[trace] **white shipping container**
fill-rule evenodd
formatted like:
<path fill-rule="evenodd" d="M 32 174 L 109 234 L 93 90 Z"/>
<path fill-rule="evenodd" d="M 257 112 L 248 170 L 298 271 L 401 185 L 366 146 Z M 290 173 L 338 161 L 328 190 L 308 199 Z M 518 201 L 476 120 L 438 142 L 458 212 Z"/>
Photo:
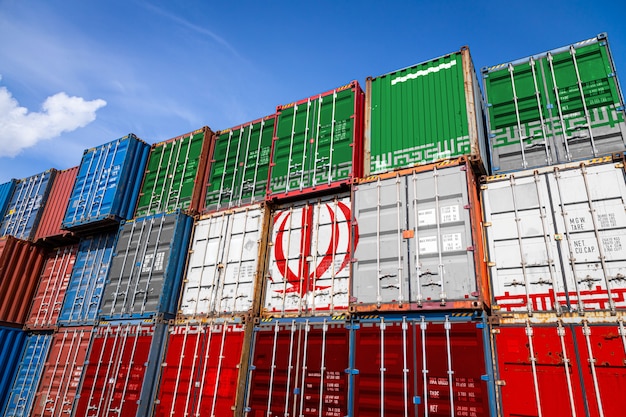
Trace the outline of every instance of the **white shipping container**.
<path fill-rule="evenodd" d="M 348 309 L 349 295 L 351 249 L 353 237 L 351 227 L 351 204 L 349 195 L 342 194 L 282 205 L 274 210 L 272 218 L 271 237 L 268 256 L 269 260 L 264 297 L 263 314 L 273 316 L 308 314 L 333 314 L 336 310 L 344 311 Z"/>
<path fill-rule="evenodd" d="M 614 162 L 610 157 L 578 164 L 564 165 L 532 171 L 527 171 L 487 178 L 482 187 L 486 235 L 494 300 L 502 311 L 524 311 L 530 313 L 537 311 L 562 312 L 605 310 L 612 311 L 626 308 L 626 186 L 623 161 Z"/>
<path fill-rule="evenodd" d="M 268 219 L 267 207 L 257 204 L 234 210 L 221 211 L 200 217 L 195 224 L 185 280 L 183 286 L 178 314 L 179 318 L 198 318 L 230 314 L 255 313 L 255 301 L 260 297 L 259 262 L 263 261 L 263 256 L 266 244 L 261 239 L 265 239 Z"/>

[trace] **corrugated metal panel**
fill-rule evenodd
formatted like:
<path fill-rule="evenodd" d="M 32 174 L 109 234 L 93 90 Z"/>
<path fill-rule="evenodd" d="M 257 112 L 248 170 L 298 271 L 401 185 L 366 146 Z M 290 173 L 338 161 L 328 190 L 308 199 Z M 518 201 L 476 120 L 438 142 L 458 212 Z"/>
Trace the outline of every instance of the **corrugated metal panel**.
<path fill-rule="evenodd" d="M 204 187 L 211 140 L 214 133 L 207 126 L 197 130 L 175 138 L 152 145 L 143 179 L 143 183 L 139 194 L 135 218 L 179 209 L 190 214 L 194 214 L 198 212 Z"/>
<path fill-rule="evenodd" d="M 27 338 L 25 348 L 17 367 L 15 378 L 8 394 L 7 402 L 2 415 L 8 417 L 30 417 L 33 403 L 42 372 L 44 363 L 47 357 L 52 338 L 52 334 L 30 334 Z"/>
<path fill-rule="evenodd" d="M 478 198 L 478 180 L 467 158 L 463 156 L 457 160 L 424 166 L 366 179 L 355 186 L 353 194 L 354 215 L 358 228 L 358 246 L 355 250 L 352 272 L 351 310 L 356 311 L 385 310 L 480 309 L 490 304 L 489 284 L 484 251 L 481 207 Z"/>
<path fill-rule="evenodd" d="M 14 378 L 18 363 L 23 351 L 26 340 L 27 334 L 20 329 L 0 326 L 0 407 L 4 408 Z"/>
<path fill-rule="evenodd" d="M 495 393 L 493 382 L 489 329 L 484 319 L 479 315 L 453 313 L 438 316 L 420 315 L 405 317 L 389 316 L 370 318 L 360 318 L 358 326 L 353 326 L 355 334 L 351 347 L 354 358 L 354 369 L 350 370 L 354 377 L 354 413 L 349 415 L 358 416 L 496 416 Z"/>
<path fill-rule="evenodd" d="M 103 290 L 110 266 L 116 239 L 116 233 L 109 233 L 83 238 L 80 243 L 71 277 L 67 287 L 65 299 L 58 320 L 59 326 L 71 326 L 94 325 L 101 302 Z"/>
<path fill-rule="evenodd" d="M 242 361 L 242 353 L 244 353 L 245 325 L 239 324 L 213 323 L 209 325 L 197 325 L 172 326 L 169 330 L 168 346 L 162 366 L 162 373 L 155 408 L 154 417 L 177 416 L 183 415 L 232 416 L 236 405 L 239 377 L 245 378 L 246 374 Z"/>
<path fill-rule="evenodd" d="M 267 231 L 269 224 L 269 209 L 263 205 L 252 205 L 245 208 L 219 212 L 203 216 L 196 221 L 178 313 L 179 318 L 200 319 L 212 316 L 239 314 L 258 314 L 263 272 L 267 242 Z"/>
<path fill-rule="evenodd" d="M 42 213 L 41 219 L 34 238 L 35 241 L 44 241 L 41 243 L 56 245 L 66 243 L 70 243 L 74 238 L 70 232 L 61 230 L 61 224 L 68 205 L 69 198 L 75 183 L 76 178 L 78 171 L 78 167 L 68 169 L 58 172 L 50 190 L 50 194 Z"/>
<path fill-rule="evenodd" d="M 43 366 L 41 381 L 35 399 L 32 410 L 32 417 L 59 417 L 71 415 L 74 405 L 74 399 L 77 394 L 77 389 L 81 380 L 83 368 L 85 361 L 93 330 L 93 327 L 73 327 L 71 328 L 63 328 L 53 335 L 50 348 L 50 352 Z"/>
<path fill-rule="evenodd" d="M 44 172 L 18 181 L 5 214 L 0 230 L 0 236 L 12 235 L 20 239 L 29 240 L 33 238 L 37 229 L 41 215 L 49 194 L 50 189 L 57 173 L 57 171 L 53 169 Z"/>
<path fill-rule="evenodd" d="M 53 329 L 57 326 L 57 321 L 61 310 L 72 271 L 75 262 L 78 249 L 78 245 L 60 247 L 51 251 L 47 254 L 37 289 L 33 298 L 29 316 L 25 324 L 26 329 L 32 330 Z"/>
<path fill-rule="evenodd" d="M 132 218 L 142 180 L 149 151 L 149 145 L 139 139 L 132 133 L 124 137 L 85 151 L 83 155 L 75 183 L 62 224 L 62 228 L 72 230 L 92 230 L 98 227 L 111 226 L 122 220 Z"/>
<path fill-rule="evenodd" d="M 175 315 L 193 221 L 190 217 L 178 211 L 170 214 L 160 214 L 136 219 L 123 224 L 118 235 L 116 246 L 105 288 L 99 317 L 108 320 L 115 320 L 133 318 L 153 318 L 159 315 L 171 318 Z"/>
<path fill-rule="evenodd" d="M 483 72 L 488 108 L 493 166 L 493 173 L 508 172 L 596 157 L 626 150 L 626 127 L 624 105 L 606 35 L 601 35 L 572 45 L 511 62 L 484 68 Z"/>
<path fill-rule="evenodd" d="M 270 154 L 276 119 L 276 114 L 232 128 L 220 131 L 214 136 L 211 148 L 211 161 L 209 174 L 207 178 L 206 193 L 203 209 L 205 213 L 232 207 L 237 207 L 264 201 L 267 188 L 267 181 L 269 173 Z"/>
<path fill-rule="evenodd" d="M 277 118 L 272 148 L 267 196 L 271 200 L 287 198 L 301 198 L 308 194 L 348 186 L 354 178 L 361 177 L 363 170 L 363 128 L 364 94 L 356 80 L 347 85 L 291 104 L 277 107 Z"/>
<path fill-rule="evenodd" d="M 484 108 L 481 92 L 468 48 L 463 46 L 460 51 L 373 78 L 368 78 L 366 83 L 365 158 L 365 175 L 375 174 L 456 157 L 467 155 L 487 165 L 488 158 Z"/>
<path fill-rule="evenodd" d="M 10 202 L 17 183 L 17 179 L 12 179 L 11 181 L 1 184 L 0 185 L 0 219 L 4 218 L 7 208 Z"/>
<path fill-rule="evenodd" d="M 508 417 L 524 415 L 565 416 L 621 416 L 626 406 L 626 400 L 621 389 L 626 383 L 626 346 L 623 320 L 608 316 L 604 324 L 590 324 L 584 319 L 577 323 L 571 323 L 554 316 L 541 324 L 534 324 L 529 320 L 516 325 L 505 325 L 494 327 L 494 351 L 497 362 L 499 394 L 501 401 L 501 415 Z"/>
<path fill-rule="evenodd" d="M 24 325 L 41 272 L 44 262 L 44 251 L 30 242 L 17 239 L 11 236 L 0 237 L 0 323 Z"/>
<path fill-rule="evenodd" d="M 253 417 L 287 415 L 309 417 L 335 417 L 348 415 L 348 403 L 349 391 L 348 380 L 350 335 L 345 321 L 328 318 L 309 319 L 277 320 L 262 323 L 255 327 L 251 349 L 251 359 L 247 383 L 248 390 L 245 402 L 246 417 Z"/>
<path fill-rule="evenodd" d="M 344 312 L 348 309 L 350 278 L 350 264 L 352 249 L 357 243 L 351 234 L 351 206 L 349 194 L 340 194 L 279 206 L 274 209 L 270 235 L 269 260 L 266 278 L 262 313 L 267 316 L 300 315 L 330 315 L 336 312 Z"/>
<path fill-rule="evenodd" d="M 152 415 L 154 397 L 155 381 L 162 359 L 163 344 L 167 336 L 167 324 L 146 324 L 139 321 L 121 321 L 110 323 L 101 323 L 96 329 L 89 352 L 79 393 L 74 412 L 75 416 L 105 417 L 113 414 L 124 417 Z"/>
<path fill-rule="evenodd" d="M 492 287 L 495 302 L 502 311 L 552 312 L 608 310 L 613 311 L 626 309 L 626 214 L 623 209 L 626 198 L 626 182 L 624 176 L 624 165 L 621 160 L 615 163 L 608 158 L 602 161 L 562 166 L 487 178 L 482 191 Z"/>

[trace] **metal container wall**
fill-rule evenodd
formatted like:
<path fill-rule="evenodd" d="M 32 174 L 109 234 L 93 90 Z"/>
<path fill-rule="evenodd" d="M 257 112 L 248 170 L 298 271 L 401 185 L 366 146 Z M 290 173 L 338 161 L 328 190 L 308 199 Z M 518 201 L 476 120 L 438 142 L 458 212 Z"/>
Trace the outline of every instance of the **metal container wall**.
<path fill-rule="evenodd" d="M 485 178 L 482 194 L 491 279 L 495 301 L 501 311 L 554 312 L 605 310 L 613 311 L 626 309 L 626 214 L 623 209 L 626 198 L 626 185 L 623 161 L 613 162 L 609 157 L 601 160 L 515 173 Z"/>
<path fill-rule="evenodd" d="M 337 312 L 344 312 L 348 309 L 350 280 L 350 265 L 352 249 L 357 243 L 358 229 L 354 235 L 351 225 L 352 213 L 349 193 L 325 197 L 281 205 L 273 210 L 268 258 L 269 262 L 267 269 L 262 312 L 263 316 L 331 315 Z"/>
<path fill-rule="evenodd" d="M 11 236 L 0 237 L 0 324 L 24 325 L 27 318 L 34 293 L 36 289 L 45 259 L 43 249 L 27 241 L 17 239 Z"/>
<path fill-rule="evenodd" d="M 248 360 L 248 346 L 245 342 L 246 325 L 214 322 L 209 324 L 174 326 L 170 326 L 167 349 L 165 355 L 155 408 L 154 417 L 177 416 L 181 415 L 232 416 L 237 403 L 239 377 L 246 378 L 245 366 Z"/>
<path fill-rule="evenodd" d="M 349 377 L 347 371 L 350 367 L 350 330 L 347 322 L 340 318 L 283 319 L 264 321 L 255 327 L 250 350 L 251 359 L 248 374 L 244 416 L 255 417 L 274 415 L 287 415 L 307 417 L 339 417 L 348 415 Z"/>
<path fill-rule="evenodd" d="M 72 326 L 95 325 L 103 294 L 103 290 L 110 266 L 116 239 L 116 233 L 101 234 L 81 239 L 70 281 L 67 286 L 65 299 L 58 320 L 59 326 Z"/>
<path fill-rule="evenodd" d="M 30 308 L 30 312 L 25 324 L 25 328 L 29 330 L 34 330 L 55 329 L 57 326 L 57 321 L 62 308 L 68 284 L 70 280 L 78 249 L 78 245 L 73 245 L 57 248 L 47 253 L 42 273 L 39 279 L 39 283 Z"/>
<path fill-rule="evenodd" d="M 366 316 L 355 319 L 353 342 L 351 346 L 354 364 L 350 372 L 354 377 L 354 395 L 353 416 L 475 416 L 495 416 L 495 392 L 491 358 L 490 333 L 484 317 L 479 314 L 465 313 L 445 313 L 440 315 L 383 316 Z"/>
<path fill-rule="evenodd" d="M 136 204 L 150 147 L 134 135 L 130 134 L 124 137 L 85 151 L 82 158 L 75 184 L 70 197 L 67 210 L 63 219 L 62 228 L 76 231 L 93 230 L 100 227 L 112 227 L 121 220 L 132 218 Z"/>
<path fill-rule="evenodd" d="M 22 329 L 0 326 L 0 408 L 4 408 L 11 387 L 15 376 L 16 369 L 23 352 L 27 334 Z"/>
<path fill-rule="evenodd" d="M 443 162 L 368 178 L 359 182 L 353 189 L 353 213 L 358 226 L 359 244 L 355 250 L 352 270 L 351 311 L 454 309 L 482 309 L 490 304 L 489 283 L 484 251 L 481 207 L 478 197 L 478 180 L 467 157 L 461 157 L 456 160 Z"/>
<path fill-rule="evenodd" d="M 37 228 L 52 185 L 57 173 L 53 168 L 49 170 L 18 181 L 6 210 L 0 229 L 0 236 L 12 235 L 20 239 L 29 240 L 33 239 Z"/>
<path fill-rule="evenodd" d="M 466 155 L 487 165 L 488 157 L 484 107 L 481 91 L 468 48 L 464 47 L 460 50 L 429 61 L 366 80 L 365 141 L 365 175 L 376 174 Z"/>
<path fill-rule="evenodd" d="M 80 416 L 104 417 L 113 414 L 122 417 L 147 416 L 152 415 L 155 385 L 155 381 L 162 359 L 163 344 L 167 336 L 167 324 L 148 324 L 142 321 L 126 320 L 125 321 L 100 323 L 96 328 L 85 365 L 83 377 L 73 415 Z"/>
<path fill-rule="evenodd" d="M 599 323 L 579 317 L 573 319 L 566 317 L 562 319 L 552 316 L 541 320 L 529 319 L 517 324 L 504 323 L 494 327 L 494 349 L 497 360 L 499 396 L 501 400 L 501 413 L 503 417 L 526 415 L 563 416 L 621 416 L 626 406 L 626 399 L 621 388 L 626 384 L 626 346 L 623 318 L 605 317 Z"/>
<path fill-rule="evenodd" d="M 205 192 L 206 196 L 204 203 L 203 212 L 207 213 L 228 208 L 239 207 L 264 201 L 266 195 L 272 142 L 276 120 L 276 114 L 238 126 L 217 132 L 213 139 L 211 154 L 210 168 Z"/>
<path fill-rule="evenodd" d="M 624 104 L 610 51 L 606 34 L 601 34 L 596 37 L 564 47 L 511 62 L 484 68 L 483 72 L 488 108 L 493 173 L 508 172 L 596 157 L 626 151 L 626 128 Z"/>
<path fill-rule="evenodd" d="M 41 382 L 37 391 L 32 409 L 32 417 L 59 417 L 71 415 L 74 406 L 74 402 L 83 372 L 84 365 L 94 327 L 80 327 L 62 328 L 52 336 L 49 355 L 43 364 Z"/>
<path fill-rule="evenodd" d="M 277 107 L 277 117 L 271 155 L 267 194 L 267 199 L 301 198 L 311 193 L 317 193 L 348 186 L 354 178 L 362 177 L 363 167 L 363 127 L 364 95 L 357 81 L 352 81 L 350 84 L 294 103 Z"/>
<path fill-rule="evenodd" d="M 203 216 L 196 220 L 190 249 L 190 253 L 178 311 L 179 319 L 201 320 L 205 317 L 249 314 L 258 315 L 260 304 L 260 298 L 267 245 L 267 233 L 270 218 L 269 209 L 264 205 L 257 204 L 238 209 L 218 212 Z"/>
<path fill-rule="evenodd" d="M 53 183 L 36 232 L 33 240 L 52 245 L 60 245 L 70 243 L 76 240 L 71 233 L 60 228 L 67 208 L 70 195 L 74 186 L 79 167 L 75 167 L 66 170 L 58 171 L 55 179 Z"/>
<path fill-rule="evenodd" d="M 213 133 L 207 126 L 197 130 L 175 138 L 152 145 L 143 179 L 143 183 L 139 194 L 135 217 L 141 217 L 179 209 L 190 214 L 194 214 L 198 212 L 205 182 L 209 152 L 209 148 Z"/>
<path fill-rule="evenodd" d="M 17 179 L 12 179 L 11 181 L 1 184 L 0 185 L 0 219 L 3 219 L 7 208 L 10 202 L 17 183 Z"/>
<path fill-rule="evenodd" d="M 189 243 L 193 219 L 177 210 L 170 214 L 159 214 L 145 217 L 126 222 L 121 226 L 104 291 L 99 317 L 108 320 L 151 318 L 161 316 L 172 319 L 175 315 Z"/>
<path fill-rule="evenodd" d="M 9 391 L 6 405 L 4 408 L 3 416 L 20 417 L 27 417 L 31 416 L 31 412 L 37 389 L 42 374 L 44 363 L 47 357 L 52 338 L 52 334 L 30 334 L 27 338 L 25 348 L 17 367 L 15 378 Z"/>

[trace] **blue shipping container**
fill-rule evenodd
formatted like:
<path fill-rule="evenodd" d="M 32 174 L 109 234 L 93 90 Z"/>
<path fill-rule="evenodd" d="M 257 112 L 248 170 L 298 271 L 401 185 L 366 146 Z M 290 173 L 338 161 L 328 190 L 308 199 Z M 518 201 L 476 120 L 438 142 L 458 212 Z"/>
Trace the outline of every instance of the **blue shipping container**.
<path fill-rule="evenodd" d="M 81 239 L 73 270 L 68 285 L 63 305 L 58 320 L 60 326 L 72 326 L 95 325 L 98 311 L 101 303 L 103 290 L 110 266 L 116 239 L 116 233 L 107 233 Z"/>
<path fill-rule="evenodd" d="M 9 203 L 4 216 L 0 230 L 0 236 L 11 235 L 20 239 L 27 240 L 32 240 L 36 232 L 39 221 L 51 187 L 57 172 L 54 168 L 42 173 L 17 181 Z"/>
<path fill-rule="evenodd" d="M 130 134 L 124 137 L 97 147 L 85 150 L 62 224 L 62 228 L 72 230 L 84 230 L 113 224 L 122 220 L 132 218 L 139 192 L 149 152 L 150 146 L 134 135 Z"/>
<path fill-rule="evenodd" d="M 31 411 L 43 369 L 43 366 L 46 361 L 52 338 L 52 334 L 32 334 L 27 337 L 26 346 L 19 362 L 15 375 L 2 416 L 7 417 L 27 417 L 31 415 Z"/>
<path fill-rule="evenodd" d="M 14 378 L 18 362 L 23 352 L 27 334 L 23 330 L 16 328 L 12 328 L 0 326 L 0 410 L 4 409 L 8 393 Z"/>
<path fill-rule="evenodd" d="M 106 320 L 134 319 L 163 317 L 170 318 L 175 317 L 192 227 L 194 219 L 178 211 L 166 214 L 160 214 L 143 217 L 124 223 L 119 231 L 116 247 L 104 292 L 100 318 Z"/>
<path fill-rule="evenodd" d="M 17 180 L 13 179 L 6 183 L 0 184 L 0 219 L 4 218 L 5 213 L 13 193 L 17 182 Z"/>

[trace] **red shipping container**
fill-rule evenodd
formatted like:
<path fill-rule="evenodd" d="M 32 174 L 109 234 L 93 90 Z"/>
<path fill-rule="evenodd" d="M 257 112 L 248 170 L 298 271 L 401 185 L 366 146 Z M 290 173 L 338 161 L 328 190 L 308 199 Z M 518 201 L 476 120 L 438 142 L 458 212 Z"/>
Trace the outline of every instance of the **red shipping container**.
<path fill-rule="evenodd" d="M 341 417 L 347 415 L 348 401 L 348 375 L 345 371 L 349 368 L 349 345 L 350 331 L 344 320 L 329 317 L 322 318 L 265 321 L 255 329 L 251 349 L 252 358 L 247 383 L 246 405 L 247 417 L 275 416 L 324 417 Z"/>
<path fill-rule="evenodd" d="M 78 248 L 78 244 L 54 249 L 47 254 L 44 266 L 32 304 L 29 317 L 26 322 L 25 327 L 29 330 L 37 330 L 54 329 L 57 325 L 58 316 L 62 307 L 66 291 L 75 261 Z"/>
<path fill-rule="evenodd" d="M 230 324 L 222 322 L 210 324 L 172 326 L 170 332 L 167 350 L 162 367 L 162 372 L 154 417 L 177 416 L 232 416 L 237 403 L 239 374 L 245 379 L 245 372 L 240 372 L 248 358 L 247 351 L 243 349 L 244 345 L 246 324 Z"/>
<path fill-rule="evenodd" d="M 139 320 L 102 323 L 96 327 L 82 381 L 74 415 L 79 416 L 102 417 L 114 415 L 121 417 L 130 417 L 151 415 L 155 382 L 159 365 L 160 365 L 163 342 L 166 336 L 167 324 L 148 324 Z"/>
<path fill-rule="evenodd" d="M 77 175 L 79 166 L 58 172 L 51 188 L 49 196 L 43 209 L 42 215 L 33 241 L 53 245 L 62 245 L 77 240 L 72 232 L 61 230 L 61 224 L 65 215 L 69 200 Z"/>
<path fill-rule="evenodd" d="M 18 239 L 11 236 L 0 237 L 0 323 L 9 325 L 13 324 L 24 325 L 44 262 L 44 250 L 30 242 Z"/>
<path fill-rule="evenodd" d="M 502 416 L 606 416 L 623 416 L 626 409 L 626 397 L 623 389 L 626 385 L 626 335 L 623 320 L 611 317 L 604 323 L 594 323 L 578 317 L 571 320 L 566 317 L 562 319 L 554 317 L 538 322 L 537 317 L 520 324 L 504 324 L 494 329 L 494 333 Z"/>
<path fill-rule="evenodd" d="M 31 417 L 58 417 L 71 415 L 75 398 L 77 393 L 77 388 L 80 382 L 89 345 L 94 328 L 91 326 L 81 327 L 63 328 L 54 334 L 47 360 L 44 365 L 40 384 L 36 394 Z"/>

